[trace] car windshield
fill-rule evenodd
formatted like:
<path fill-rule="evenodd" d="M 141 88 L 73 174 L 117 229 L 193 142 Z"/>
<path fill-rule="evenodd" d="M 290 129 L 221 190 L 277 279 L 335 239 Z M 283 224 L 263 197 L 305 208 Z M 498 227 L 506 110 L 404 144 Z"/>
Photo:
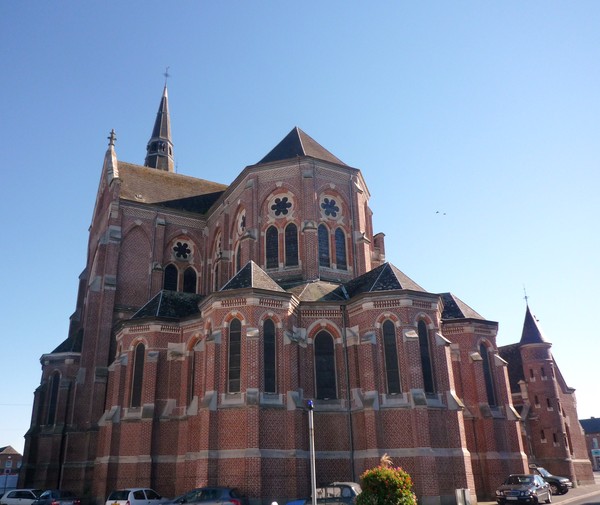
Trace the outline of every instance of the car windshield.
<path fill-rule="evenodd" d="M 505 484 L 514 485 L 518 485 L 531 484 L 533 481 L 533 476 L 527 475 L 512 475 L 506 480 Z"/>

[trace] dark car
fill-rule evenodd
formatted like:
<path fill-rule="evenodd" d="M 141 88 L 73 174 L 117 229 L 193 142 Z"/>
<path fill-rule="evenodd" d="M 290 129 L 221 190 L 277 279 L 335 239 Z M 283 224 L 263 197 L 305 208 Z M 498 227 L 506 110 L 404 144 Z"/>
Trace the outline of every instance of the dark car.
<path fill-rule="evenodd" d="M 211 505 L 248 505 L 248 499 L 244 496 L 235 488 L 221 487 L 202 487 L 190 491 L 174 499 L 167 503 L 174 505 L 192 504 Z"/>
<path fill-rule="evenodd" d="M 566 477 L 556 476 L 547 471 L 544 467 L 531 467 L 531 471 L 541 476 L 550 486 L 553 495 L 563 494 L 567 493 L 570 487 L 572 487 L 572 483 L 570 479 Z"/>
<path fill-rule="evenodd" d="M 60 490 L 52 489 L 54 490 L 46 490 L 41 494 L 37 500 L 33 501 L 31 505 L 80 505 L 80 499 L 76 497 L 74 493 L 70 491 Z"/>
<path fill-rule="evenodd" d="M 546 503 L 551 503 L 552 499 L 552 493 L 549 484 L 542 479 L 539 475 L 525 474 L 514 474 L 509 476 L 506 480 L 496 491 L 496 500 L 498 504 L 503 505 L 510 503 L 523 503 L 536 505 L 543 500 Z"/>

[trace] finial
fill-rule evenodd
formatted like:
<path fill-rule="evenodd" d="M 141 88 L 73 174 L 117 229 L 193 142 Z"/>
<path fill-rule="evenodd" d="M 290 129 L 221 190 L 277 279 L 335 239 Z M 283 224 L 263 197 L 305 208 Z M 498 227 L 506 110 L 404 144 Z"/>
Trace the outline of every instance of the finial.
<path fill-rule="evenodd" d="M 164 75 L 165 79 L 165 86 L 167 85 L 167 81 L 170 76 L 169 72 L 168 72 L 170 67 L 168 66 L 167 66 L 165 71 L 163 75 Z"/>
<path fill-rule="evenodd" d="M 114 147 L 116 139 L 117 140 L 115 131 L 116 130 L 112 129 L 111 130 L 109 137 L 107 137 L 109 140 L 109 146 L 113 146 Z"/>
<path fill-rule="evenodd" d="M 526 302 L 526 306 L 528 306 L 528 297 L 525 286 L 523 286 L 524 294 L 524 298 Z"/>

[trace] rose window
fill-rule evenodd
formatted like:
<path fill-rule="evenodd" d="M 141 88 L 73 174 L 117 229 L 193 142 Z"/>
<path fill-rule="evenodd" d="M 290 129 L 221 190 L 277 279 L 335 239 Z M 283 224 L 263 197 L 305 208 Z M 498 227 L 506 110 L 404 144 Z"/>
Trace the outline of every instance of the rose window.
<path fill-rule="evenodd" d="M 186 242 L 178 242 L 177 243 L 173 248 L 176 258 L 181 259 L 187 259 L 191 254 L 191 250 Z"/>
<path fill-rule="evenodd" d="M 277 218 L 281 215 L 285 215 L 284 216 L 288 214 L 289 210 L 292 206 L 292 203 L 288 201 L 288 197 L 281 198 L 275 198 L 274 202 L 270 208 L 274 213 Z"/>
<path fill-rule="evenodd" d="M 336 203 L 335 199 L 324 198 L 322 204 L 321 202 L 321 207 L 326 217 L 332 216 L 331 217 L 335 218 L 340 211 L 340 209 Z"/>

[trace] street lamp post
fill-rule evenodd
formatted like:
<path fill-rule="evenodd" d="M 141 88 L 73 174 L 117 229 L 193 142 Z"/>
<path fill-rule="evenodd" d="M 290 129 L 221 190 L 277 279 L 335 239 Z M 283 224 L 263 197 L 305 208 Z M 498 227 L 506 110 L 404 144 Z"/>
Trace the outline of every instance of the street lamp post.
<path fill-rule="evenodd" d="M 312 505 L 317 505 L 316 486 L 316 472 L 315 457 L 314 434 L 314 425 L 313 412 L 314 408 L 313 401 L 309 400 L 307 403 L 308 408 L 309 430 L 309 440 L 310 458 L 311 480 L 311 487 Z"/>

